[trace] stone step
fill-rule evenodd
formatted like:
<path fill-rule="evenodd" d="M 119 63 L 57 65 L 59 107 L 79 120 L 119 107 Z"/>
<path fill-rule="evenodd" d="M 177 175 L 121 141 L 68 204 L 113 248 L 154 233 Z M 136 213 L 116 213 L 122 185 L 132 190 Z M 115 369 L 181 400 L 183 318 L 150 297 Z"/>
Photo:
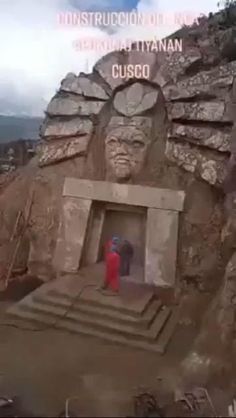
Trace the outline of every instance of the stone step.
<path fill-rule="evenodd" d="M 37 294 L 33 296 L 33 301 L 37 303 L 37 305 L 42 305 L 49 306 L 52 314 L 59 315 L 63 315 L 66 309 L 88 315 L 101 319 L 110 319 L 118 323 L 135 326 L 137 327 L 148 328 L 148 327 L 154 319 L 158 311 L 161 309 L 162 305 L 161 301 L 158 299 L 154 299 L 148 306 L 143 315 L 138 316 L 133 316 L 123 312 L 114 310 L 110 307 L 103 306 L 103 307 L 94 306 L 89 304 L 80 303 L 80 300 L 75 300 L 64 297 L 56 298 L 48 294 L 44 295 L 37 295 Z"/>
<path fill-rule="evenodd" d="M 84 327 L 83 325 L 65 321 L 62 321 L 57 328 L 60 329 L 65 329 L 70 332 L 82 334 L 87 336 L 96 337 L 114 344 L 119 344 L 128 346 L 133 348 L 140 349 L 157 352 L 157 353 L 162 354 L 162 350 L 163 348 L 159 346 L 158 340 L 153 342 L 143 341 L 145 340 L 127 339 L 124 335 L 112 334 L 109 332 L 97 330 L 92 329 L 88 327 Z"/>
<path fill-rule="evenodd" d="M 96 285 L 91 285 L 93 286 L 88 285 L 88 290 L 85 285 L 85 287 L 80 289 L 77 295 L 75 294 L 66 293 L 65 291 L 61 292 L 54 289 L 48 291 L 48 295 L 58 298 L 68 299 L 70 302 L 72 298 L 79 298 L 80 304 L 84 304 L 99 307 L 108 307 L 113 310 L 120 312 L 136 317 L 138 317 L 143 314 L 149 305 L 155 297 L 153 292 L 149 291 L 143 294 L 139 300 L 131 300 L 129 303 L 127 300 L 123 300 L 118 296 L 103 292 L 101 295 L 101 291 L 96 292 Z"/>
<path fill-rule="evenodd" d="M 161 332 L 158 338 L 158 345 L 161 354 L 164 354 L 166 351 L 169 343 L 174 334 L 179 319 L 178 310 L 174 309 L 171 314 L 165 326 Z"/>
<path fill-rule="evenodd" d="M 152 342 L 148 342 L 141 340 L 132 339 L 128 339 L 122 335 L 114 334 L 109 331 L 103 332 L 99 330 L 90 328 L 84 325 L 73 322 L 67 319 L 64 319 L 56 323 L 54 319 L 43 313 L 40 314 L 28 311 L 20 311 L 20 317 L 16 310 L 14 315 L 13 311 L 7 315 L 12 318 L 11 323 L 15 319 L 17 325 L 19 318 L 25 320 L 29 323 L 35 324 L 39 325 L 35 329 L 41 330 L 53 328 L 57 329 L 66 330 L 73 333 L 84 335 L 84 336 L 95 337 L 114 344 L 119 344 L 131 347 L 133 348 L 146 350 L 156 352 L 160 354 L 164 354 L 163 345 L 160 346 L 158 340 Z"/>
<path fill-rule="evenodd" d="M 19 305 L 15 305 L 14 307 L 7 311 L 6 315 L 5 316 L 5 324 L 8 320 L 12 323 L 13 320 L 19 321 L 23 320 L 27 321 L 28 324 L 32 322 L 36 322 L 40 325 L 47 325 L 51 328 L 52 328 L 56 325 L 57 319 L 51 316 L 50 316 L 46 313 L 40 312 L 40 313 L 27 310 L 24 310 L 19 307 Z"/>
<path fill-rule="evenodd" d="M 18 312 L 25 311 L 35 313 L 39 315 L 43 314 L 53 318 L 58 317 L 58 323 L 65 318 L 78 323 L 100 331 L 107 331 L 113 334 L 120 334 L 128 338 L 142 339 L 148 341 L 155 341 L 169 317 L 171 313 L 170 308 L 164 307 L 158 312 L 151 325 L 148 329 L 137 328 L 137 327 L 130 325 L 116 323 L 114 320 L 103 319 L 73 311 L 61 310 L 61 308 L 52 307 L 41 304 L 37 304 L 34 302 L 23 303 L 18 305 Z"/>

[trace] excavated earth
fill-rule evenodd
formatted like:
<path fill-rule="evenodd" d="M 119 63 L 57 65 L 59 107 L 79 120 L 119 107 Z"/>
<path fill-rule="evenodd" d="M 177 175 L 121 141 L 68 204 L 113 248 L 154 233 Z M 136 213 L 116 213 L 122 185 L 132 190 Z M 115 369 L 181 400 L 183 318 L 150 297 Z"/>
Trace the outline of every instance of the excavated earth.
<path fill-rule="evenodd" d="M 23 330 L 19 328 L 1 327 L 0 354 L 0 369 L 1 373 L 0 388 L 1 395 L 16 396 L 21 402 L 21 407 L 37 416 L 58 416 L 63 409 L 66 399 L 75 396 L 79 398 L 70 404 L 76 416 L 134 416 L 133 403 L 133 397 L 141 392 L 150 391 L 157 397 L 159 406 L 163 408 L 167 416 L 212 416 L 209 407 L 197 415 L 189 415 L 189 411 L 185 409 L 181 403 L 174 404 L 174 392 L 182 387 L 182 382 L 180 378 L 180 364 L 191 346 L 196 330 L 190 326 L 183 326 L 178 329 L 169 347 L 168 352 L 164 357 L 142 351 L 105 343 L 93 338 L 77 337 L 79 335 L 67 334 L 51 329 L 40 331 L 34 330 Z M 231 400 L 231 393 L 225 394 L 225 382 L 220 381 L 221 385 L 217 387 L 208 381 L 209 392 L 219 414 L 225 415 L 227 405 Z M 189 379 L 188 384 L 188 390 L 196 384 Z M 200 375 L 198 384 L 206 384 Z M 1 302 L 1 309 L 6 308 L 6 302 Z M 25 321 L 22 327 L 27 328 Z"/>

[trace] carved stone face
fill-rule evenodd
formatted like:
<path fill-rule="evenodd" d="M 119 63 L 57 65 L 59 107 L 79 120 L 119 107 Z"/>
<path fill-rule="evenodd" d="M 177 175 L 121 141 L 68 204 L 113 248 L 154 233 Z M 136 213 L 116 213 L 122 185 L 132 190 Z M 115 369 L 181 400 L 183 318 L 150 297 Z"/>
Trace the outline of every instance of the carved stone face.
<path fill-rule="evenodd" d="M 112 128 L 107 135 L 105 141 L 105 149 L 106 163 L 110 172 L 111 172 L 117 181 L 128 180 L 139 172 L 144 164 L 149 144 L 150 144 L 150 137 L 146 134 L 142 128 L 135 126 L 120 126 Z"/>

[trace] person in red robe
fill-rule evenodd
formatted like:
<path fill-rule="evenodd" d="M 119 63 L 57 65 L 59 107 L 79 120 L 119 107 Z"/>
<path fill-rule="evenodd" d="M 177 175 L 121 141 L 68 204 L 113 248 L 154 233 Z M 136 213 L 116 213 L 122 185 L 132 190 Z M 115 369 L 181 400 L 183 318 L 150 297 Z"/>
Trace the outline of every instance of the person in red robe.
<path fill-rule="evenodd" d="M 111 239 L 107 241 L 105 245 L 105 262 L 107 257 L 107 256 L 111 250 L 112 244 L 113 246 L 112 239 Z"/>
<path fill-rule="evenodd" d="M 102 289 L 106 289 L 108 288 L 115 292 L 118 292 L 119 288 L 120 264 L 120 256 L 117 251 L 118 243 L 118 239 L 119 238 L 115 237 L 114 238 L 106 243 L 105 248 L 105 262 L 106 266 L 105 281 L 103 287 L 102 285 Z"/>
<path fill-rule="evenodd" d="M 113 245 L 115 247 L 118 248 L 120 241 L 119 237 L 115 236 L 113 236 L 112 239 L 108 240 L 105 245 L 105 261 L 107 256 L 110 252 Z"/>
<path fill-rule="evenodd" d="M 105 280 L 108 288 L 115 292 L 118 292 L 119 288 L 119 282 L 120 262 L 120 255 L 115 251 L 117 250 L 112 248 L 110 252 L 109 252 L 107 256 L 106 267 L 106 276 Z"/>

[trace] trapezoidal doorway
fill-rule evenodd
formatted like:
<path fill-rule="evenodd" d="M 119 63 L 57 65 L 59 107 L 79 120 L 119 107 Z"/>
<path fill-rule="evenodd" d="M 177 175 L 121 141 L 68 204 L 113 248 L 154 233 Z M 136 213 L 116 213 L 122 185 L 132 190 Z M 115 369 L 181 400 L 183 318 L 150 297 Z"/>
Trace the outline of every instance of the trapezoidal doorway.
<path fill-rule="evenodd" d="M 124 280 L 139 282 L 144 282 L 145 251 L 145 241 L 146 219 L 146 212 L 145 208 L 134 207 L 126 205 L 107 204 L 105 207 L 105 215 L 99 250 L 99 261 L 104 260 L 104 251 L 105 243 L 114 236 L 118 236 L 120 239 L 129 241 L 133 248 L 133 255 L 130 266 L 130 273 L 128 276 L 124 276 Z"/>
<path fill-rule="evenodd" d="M 105 240 L 113 235 L 119 235 L 133 244 L 134 248 L 133 271 L 136 278 L 143 276 L 134 272 L 136 265 L 140 272 L 144 263 L 144 280 L 145 284 L 163 287 L 174 287 L 175 283 L 179 214 L 183 209 L 185 195 L 184 191 L 166 189 L 162 189 L 145 186 L 121 184 L 101 181 L 93 181 L 82 179 L 66 178 L 63 189 L 61 213 L 58 234 L 53 263 L 55 270 L 70 273 L 76 273 L 82 265 L 89 265 L 98 263 L 101 257 L 101 253 Z"/>

